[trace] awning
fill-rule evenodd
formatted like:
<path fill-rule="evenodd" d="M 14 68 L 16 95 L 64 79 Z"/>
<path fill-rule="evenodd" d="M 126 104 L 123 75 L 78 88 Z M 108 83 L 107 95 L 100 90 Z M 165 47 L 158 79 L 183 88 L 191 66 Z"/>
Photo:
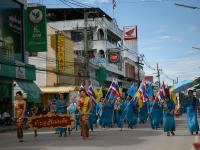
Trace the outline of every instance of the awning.
<path fill-rule="evenodd" d="M 18 85 L 23 91 L 25 94 L 26 92 L 27 97 L 26 98 L 28 102 L 39 103 L 40 103 L 40 99 L 41 91 L 39 87 L 32 81 L 21 80 L 17 80 L 15 81 Z"/>
<path fill-rule="evenodd" d="M 54 87 L 40 87 L 40 88 L 43 94 L 44 93 L 68 93 L 68 92 L 76 90 L 78 88 L 75 86 L 58 86 Z"/>

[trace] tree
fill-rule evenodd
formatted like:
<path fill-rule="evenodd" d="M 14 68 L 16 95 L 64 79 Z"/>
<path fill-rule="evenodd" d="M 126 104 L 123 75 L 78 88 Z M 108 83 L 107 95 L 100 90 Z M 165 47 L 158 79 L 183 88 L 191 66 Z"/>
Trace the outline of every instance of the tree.
<path fill-rule="evenodd" d="M 195 89 L 200 89 L 200 77 L 196 78 L 198 79 L 195 79 L 196 84 Z"/>

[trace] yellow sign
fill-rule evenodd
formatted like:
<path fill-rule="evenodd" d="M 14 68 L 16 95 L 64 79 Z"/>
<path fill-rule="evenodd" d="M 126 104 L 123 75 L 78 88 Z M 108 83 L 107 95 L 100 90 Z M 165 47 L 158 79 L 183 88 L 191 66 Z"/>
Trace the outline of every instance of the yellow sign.
<path fill-rule="evenodd" d="M 65 46 L 65 39 L 64 35 L 60 34 L 59 33 L 57 40 L 58 41 L 57 44 L 57 51 L 58 65 L 58 69 L 60 72 L 64 72 L 65 68 L 65 52 L 64 54 Z"/>

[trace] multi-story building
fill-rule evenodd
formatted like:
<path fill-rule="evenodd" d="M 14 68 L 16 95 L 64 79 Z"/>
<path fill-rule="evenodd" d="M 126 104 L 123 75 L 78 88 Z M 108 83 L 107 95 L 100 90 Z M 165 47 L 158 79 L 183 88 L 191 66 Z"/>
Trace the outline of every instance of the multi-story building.
<path fill-rule="evenodd" d="M 5 1 L 0 1 L 0 56 L 1 54 L 0 61 L 0 111 L 1 113 L 8 110 L 12 113 L 12 104 L 16 91 L 22 90 L 26 93 L 26 97 L 28 102 L 38 102 L 40 98 L 40 91 L 34 82 L 36 76 L 35 70 L 35 66 L 31 65 L 27 63 L 27 54 L 26 56 L 27 51 L 25 48 L 25 32 L 25 28 L 24 17 L 23 12 L 26 5 L 26 0 L 7 0 Z"/>
<path fill-rule="evenodd" d="M 125 83 L 131 83 L 126 81 L 127 77 L 128 78 L 133 81 L 138 80 L 137 71 L 137 58 L 135 54 L 131 53 L 127 53 L 127 48 L 118 46 L 123 40 L 123 32 L 118 26 L 115 19 L 112 18 L 99 8 L 86 8 L 88 9 L 80 8 L 69 8 L 59 9 L 47 9 L 48 25 L 53 28 L 60 31 L 64 31 L 74 42 L 75 61 L 80 62 L 85 62 L 84 57 L 86 56 L 85 53 L 87 53 L 87 57 L 89 64 L 88 66 L 80 65 L 75 70 L 75 74 L 76 74 L 82 77 L 87 77 L 88 73 L 87 70 L 89 70 L 89 73 L 90 80 L 96 81 L 97 77 L 97 70 L 104 68 L 107 70 L 106 76 L 106 81 L 112 81 L 112 77 L 117 77 L 121 83 L 122 80 L 124 84 Z M 116 63 L 111 63 L 109 58 L 116 59 L 116 57 L 120 60 Z M 114 52 L 120 55 L 109 55 L 110 52 Z M 131 46 L 135 46 L 136 54 L 137 52 L 137 45 L 132 44 Z M 85 68 L 89 66 L 89 69 Z"/>

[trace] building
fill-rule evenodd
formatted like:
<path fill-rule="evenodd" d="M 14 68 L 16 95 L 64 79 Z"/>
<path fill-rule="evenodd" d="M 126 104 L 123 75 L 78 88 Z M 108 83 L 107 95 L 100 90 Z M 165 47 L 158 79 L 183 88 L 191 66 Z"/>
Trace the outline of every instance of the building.
<path fill-rule="evenodd" d="M 47 9 L 48 25 L 53 28 L 60 31 L 64 31 L 74 42 L 74 46 L 75 60 L 78 64 L 80 63 L 82 64 L 75 67 L 75 75 L 78 75 L 79 79 L 90 79 L 93 83 L 97 84 L 102 81 L 109 85 L 114 77 L 118 78 L 120 83 L 124 83 L 121 85 L 127 88 L 131 85 L 130 81 L 134 81 L 138 80 L 137 71 L 137 57 L 136 57 L 138 51 L 137 49 L 137 45 L 131 43 L 125 42 L 126 46 L 120 46 L 121 41 L 123 41 L 123 32 L 118 26 L 115 19 L 112 18 L 102 10 L 99 8 L 65 8 L 61 9 L 56 8 L 54 9 Z M 136 53 L 136 55 L 132 53 L 127 53 L 128 49 Z M 80 85 L 80 80 L 75 83 Z M 85 61 L 85 55 L 87 59 Z M 128 48 L 128 44 L 130 45 Z M 85 62 L 89 62 L 88 64 Z"/>
<path fill-rule="evenodd" d="M 1 113 L 7 110 L 11 113 L 12 111 L 13 102 L 16 91 L 22 90 L 26 96 L 27 102 L 38 102 L 40 97 L 40 90 L 33 81 L 36 79 L 36 71 L 35 66 L 27 63 L 27 50 L 25 47 L 25 23 L 23 13 L 24 9 L 26 5 L 26 0 L 8 0 L 4 1 L 0 1 L 0 56 L 1 54 L 0 61 L 0 108 Z"/>
<path fill-rule="evenodd" d="M 46 52 L 42 52 L 30 53 L 29 58 L 29 62 L 30 64 L 34 64 L 37 68 L 41 68 L 41 71 L 37 71 L 36 76 L 36 83 L 40 88 L 42 92 L 41 101 L 45 104 L 46 104 L 48 99 L 52 99 L 56 96 L 55 95 L 61 92 L 62 93 L 67 93 L 70 91 L 75 89 L 75 83 L 76 79 L 74 76 L 75 69 L 74 46 L 74 42 L 67 36 L 65 32 L 62 32 L 55 29 L 47 25 L 47 42 L 48 46 Z"/>

